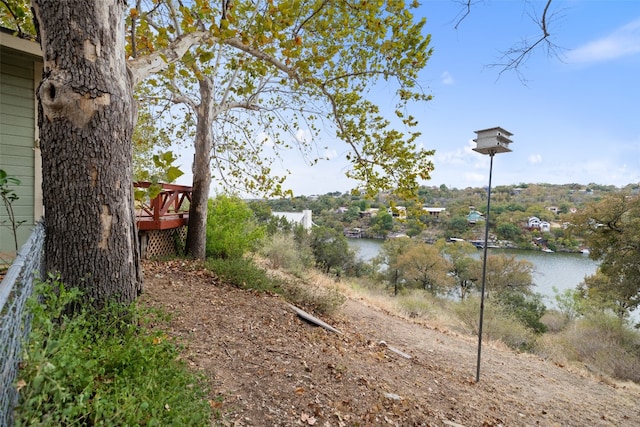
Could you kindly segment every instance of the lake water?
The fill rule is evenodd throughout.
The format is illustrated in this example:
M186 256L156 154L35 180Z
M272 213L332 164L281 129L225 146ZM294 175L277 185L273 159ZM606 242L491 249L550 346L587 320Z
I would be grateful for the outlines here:
M535 285L534 291L546 296L545 304L550 307L554 306L554 287L560 291L568 289L573 289L583 281L585 276L593 275L598 267L598 263L590 259L587 255L561 252L549 253L534 251L488 248L488 254L498 254L513 255L518 259L524 259L533 263L535 267L533 278ZM358 251L358 257L363 260L368 261L377 255L382 244L382 240L366 239L348 239L350 246ZM476 257L480 258L482 251L478 249Z

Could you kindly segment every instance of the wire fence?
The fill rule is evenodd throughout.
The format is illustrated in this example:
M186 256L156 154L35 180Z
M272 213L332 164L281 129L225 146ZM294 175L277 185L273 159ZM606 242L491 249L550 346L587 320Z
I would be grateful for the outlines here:
M30 330L30 318L26 311L26 302L33 292L35 279L41 279L39 271L43 271L44 225L40 222L36 226L28 240L21 249L0 285L0 426L11 426L13 422L13 409L18 401L18 393L14 384L17 377L21 355L21 345L28 337Z

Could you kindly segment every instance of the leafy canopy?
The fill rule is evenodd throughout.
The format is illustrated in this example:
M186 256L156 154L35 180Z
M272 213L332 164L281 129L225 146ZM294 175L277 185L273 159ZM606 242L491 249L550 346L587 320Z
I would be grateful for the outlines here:
M415 195L419 179L428 179L433 167L429 157L434 153L419 147L416 120L408 111L414 103L431 99L421 89L418 78L431 53L429 36L424 34L425 20L416 21L411 12L418 4L395 0L375 2L319 1L300 2L296 0L212 3L200 0L185 4L168 0L160 2L139 2L130 12L128 23L135 31L129 47L131 55L149 54L188 34L206 33L207 37L183 56L181 63L170 66L164 74L149 80L149 99L156 98L162 92L175 102L182 102L192 115L199 108L213 108L216 143L211 155L216 168L229 185L240 185L253 192L279 193L282 180L271 176L271 164L282 150L298 149L310 165L323 157L324 148L317 145L320 139L338 139L347 144L346 157L352 163L346 175L357 180L372 194L380 190L395 190L406 196ZM214 105L201 105L198 82L212 81ZM373 88L386 88L389 92L377 100ZM331 129L333 136L325 136Z
M0 25L15 31L16 35L27 38L35 38L36 32L32 17L30 0L2 0L0 3Z
M601 261L597 274L585 279L588 297L603 303L608 302L618 316L624 317L640 305L640 195L631 195L627 192L618 192L606 195L599 201L588 204L584 209L572 216L573 230L582 234L590 250L590 258Z

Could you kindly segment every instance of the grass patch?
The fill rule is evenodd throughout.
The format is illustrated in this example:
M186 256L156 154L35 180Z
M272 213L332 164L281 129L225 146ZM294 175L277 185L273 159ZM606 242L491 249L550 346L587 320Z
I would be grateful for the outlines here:
M316 285L308 281L300 279L290 280L282 282L283 296L293 304L311 308L316 312L322 314L329 315L335 312L345 302L346 298L336 287L328 287Z
M280 271L274 271L270 272L256 265L254 260L247 258L233 258L219 259L208 259L205 266L215 273L223 281L239 288L270 292L281 295L292 304L303 306L321 314L330 314L339 308L347 298L335 287L317 284L317 280L309 279L296 276L295 273L290 274Z
M404 315L411 318L434 318L437 310L436 301L431 295L427 295L426 291L413 289L401 293L396 298L398 305L398 310Z
M65 315L65 306L79 302L80 293L76 290L66 291L58 281L52 280L36 287L35 295L42 295L39 299L32 298L29 302L29 311L33 314L32 329L25 351L17 385L20 397L19 403L14 413L16 426L89 425L114 426L201 426L209 424L211 411L207 396L205 379L192 373L179 358L179 350L175 343L161 332L153 332L145 325L158 319L159 312L144 311L135 305L127 307L112 303L100 312L84 310L72 317Z

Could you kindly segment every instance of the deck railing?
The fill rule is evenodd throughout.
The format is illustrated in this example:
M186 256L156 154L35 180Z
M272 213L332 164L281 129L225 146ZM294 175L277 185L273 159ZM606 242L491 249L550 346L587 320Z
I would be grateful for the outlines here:
M161 192L153 199L149 203L137 202L136 211L136 221L139 230L160 230L176 228L188 224L189 208L191 201L191 197L192 187L172 184L161 184L162 188ZM149 188L152 184L149 182L137 182L133 184L137 188Z

